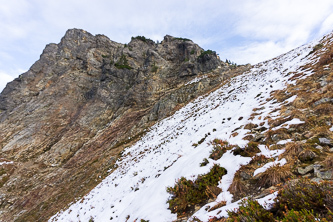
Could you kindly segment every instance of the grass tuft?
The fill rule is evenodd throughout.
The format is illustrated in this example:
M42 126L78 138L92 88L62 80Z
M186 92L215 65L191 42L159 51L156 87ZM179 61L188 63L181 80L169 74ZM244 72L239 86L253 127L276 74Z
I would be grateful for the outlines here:
M287 181L287 179L291 177L292 173L290 171L287 167L278 165L274 165L266 170L266 171L260 174L258 180L258 185L261 187L263 187L267 188L271 186L279 184Z

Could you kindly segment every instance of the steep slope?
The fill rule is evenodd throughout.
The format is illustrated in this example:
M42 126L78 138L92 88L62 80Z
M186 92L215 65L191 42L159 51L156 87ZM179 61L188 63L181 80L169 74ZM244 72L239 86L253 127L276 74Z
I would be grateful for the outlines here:
M285 165L292 175L304 175L315 180L332 179L332 168L325 168L321 161L331 157L332 147L332 78L332 33L318 42L314 42L300 47L276 58L253 66L251 70L223 82L223 86L206 96L200 97L179 110L172 116L160 121L150 128L145 136L135 144L125 149L120 158L110 170L111 174L87 195L73 204L66 210L55 215L51 221L168 221L177 220L177 213L172 213L167 201L176 197L167 192L167 187L173 187L182 176L192 181L210 171L215 163L226 169L227 173L221 179L218 186L222 190L214 198L198 205L191 206L182 214L178 214L178 218L199 221L207 221L211 218L227 217L227 210L231 210L238 206L240 197L252 195L268 208L277 194L276 184L265 181L263 175L275 166L281 167ZM218 142L213 142L216 138L237 145L226 151L218 158L209 158ZM243 172L241 180L246 190L243 194L232 192L231 187L238 176ZM311 170L303 174L299 172L306 166L310 166L315 160L321 171ZM249 142L256 143L259 150L254 153L243 154L249 146ZM303 161L310 149L320 149L310 161ZM299 145L300 149L291 155L289 149L296 144L305 144L309 146ZM322 121L320 134L316 133L318 125L314 124L316 117ZM323 107L321 113L316 112L316 106L327 103L329 107ZM284 183L286 177L278 181ZM256 158L263 158L260 163ZM311 93L317 93L314 98Z
M94 36L84 30L72 29L67 31L60 43L47 45L40 58L28 71L7 85L0 95L0 128L1 176L0 221L44 221L77 197L85 194L102 180L108 174L108 170L115 162L119 153L126 146L138 140L154 122L164 118L198 96L210 91L219 86L222 80L246 70L247 66L234 68L220 61L215 52L209 50L205 51L190 40L165 36L164 40L158 44L141 36L133 37L130 43L122 44L114 42L102 35Z

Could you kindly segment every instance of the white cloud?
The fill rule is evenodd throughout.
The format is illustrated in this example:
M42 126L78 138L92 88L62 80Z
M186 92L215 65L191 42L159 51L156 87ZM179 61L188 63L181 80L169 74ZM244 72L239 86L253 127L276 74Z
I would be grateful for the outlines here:
M237 63L238 64L244 64L248 63L255 64L275 57L279 55L289 51L294 48L290 46L286 46L282 44L271 41L266 41L268 42L258 42L250 43L249 45L236 47L229 50L225 52L226 58Z
M232 8L233 13L238 15L233 31L233 36L242 38L240 42L230 40L236 46L225 49L227 58L243 64L249 62L253 64L272 58L299 46L319 36L333 27L333 17L329 16L333 10L333 2L329 0L314 1L310 0L288 0L272 1L259 0L255 1L243 1L242 4ZM321 32L317 31L321 28Z
M321 36L322 35L323 35L327 33L332 31L333 29L333 13L331 13L325 20L322 24L319 32Z
M307 42L330 30L333 25L333 0L327 0L281 0L277 1L257 0L253 1L241 0L228 1L214 0L188 0L180 1L176 0L164 1L143 0L139 1L125 0L120 1L98 0L10 0L0 5L0 63L0 69L13 76L19 75L9 70L15 68L28 69L38 58L46 44L53 42L58 43L68 28L82 28L94 34L105 34L112 40L123 43L129 42L132 36L143 35L154 40L162 40L163 36L168 34L180 37L190 38L204 48L217 51L222 58L226 57L239 63L258 62L278 55Z

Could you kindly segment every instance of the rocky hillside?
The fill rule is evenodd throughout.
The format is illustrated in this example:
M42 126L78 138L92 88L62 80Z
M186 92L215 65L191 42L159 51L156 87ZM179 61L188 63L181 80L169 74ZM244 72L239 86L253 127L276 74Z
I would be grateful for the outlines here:
M115 43L102 34L94 36L84 30L72 29L67 31L60 43L47 45L39 59L29 70L7 85L0 96L0 221L44 221L78 197L84 195L99 183L107 175L124 148L138 140L155 122L170 115L195 98L219 87L222 81L246 70L249 66L234 67L220 61L215 52L210 50L206 51L188 39L165 36L164 40L158 44L142 36L133 37L128 44Z
M320 40L300 47L276 58L253 66L250 70L222 82L218 89L193 101L179 110L173 115L152 126L141 140L125 149L121 154L115 165L110 167L110 175L88 194L51 218L51 221L215 221L280 221L284 219L288 221L313 221L317 218L331 222L333 214L333 188L332 183L333 175L333 111L332 99L333 73L333 35L329 34ZM242 198L249 198L248 203Z

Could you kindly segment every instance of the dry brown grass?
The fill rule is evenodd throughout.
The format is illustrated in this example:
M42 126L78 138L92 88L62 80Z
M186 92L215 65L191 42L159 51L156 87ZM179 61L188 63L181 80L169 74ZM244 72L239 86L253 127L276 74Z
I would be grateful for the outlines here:
M294 160L299 154L304 149L302 145L298 143L292 142L291 143L287 143L285 147L285 152L280 155L281 158L286 158L288 160Z
M326 158L323 163L326 168L329 169L333 170L333 156L330 156Z
M310 129L310 133L311 131L314 135L314 137L330 137L332 136L332 132L330 131L328 126L327 125L321 126L319 125L322 123L318 123L317 122L318 126L314 126L314 127Z
M244 129L253 130L251 129L255 128L259 126L257 124L249 123L245 125L244 128Z
M333 112L333 104L327 103L323 103L325 104L321 104L315 107L315 109L314 109L317 114L321 115L325 115L332 114Z
M266 170L266 171L260 174L258 178L258 182L259 186L267 188L271 186L286 182L286 180L292 176L292 174L290 171L289 167L285 166L275 165Z
M325 53L321 55L317 65L318 65L318 67L331 63L333 59L333 47L330 47Z
M244 195L246 191L246 187L245 182L239 177L241 176L236 176L238 177L234 177L233 181L228 190L231 194L239 196L244 196Z
M290 116L286 118L280 117L282 118L272 119L268 120L268 124L272 127L275 127L280 125L284 123L293 119L294 118Z
M290 96L291 95L287 95L285 92L285 90L277 90L275 91L274 91L272 95L273 95L273 96L278 102L282 102L289 98Z
M210 212L217 209L223 207L224 205L225 207L227 202L225 201L221 201L219 202L208 210L208 212Z
M307 100L301 97L296 97L296 99L294 100L292 104L295 108L300 109L306 108L307 106L306 101Z
M288 131L288 129L284 128L280 128L276 130L268 130L265 134L266 137L265 142L268 144L276 143L273 140L274 137L277 137L279 141L280 140L290 139L291 137L291 136Z

